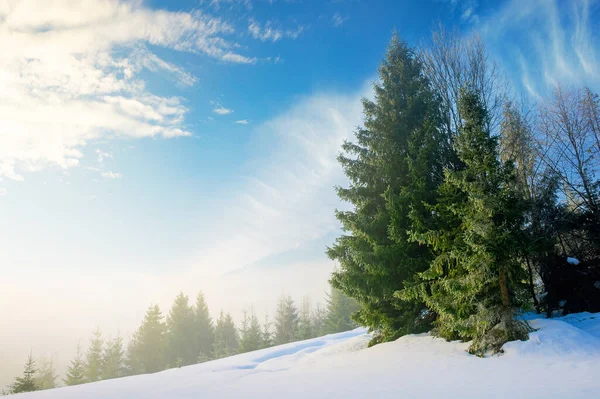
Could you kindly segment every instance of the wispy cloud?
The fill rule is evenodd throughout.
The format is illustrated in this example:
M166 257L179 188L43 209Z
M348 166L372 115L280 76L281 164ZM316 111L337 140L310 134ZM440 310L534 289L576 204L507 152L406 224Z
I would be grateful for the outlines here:
M226 62L253 63L256 59L237 53L235 44L225 38L233 32L233 27L221 20L198 12L172 12L150 9L139 1L113 0L88 0L84 1L54 0L51 5L27 0L17 0L10 3L10 7L0 7L0 132L0 176L23 181L24 173L50 167L68 168L77 166L83 156L83 149L89 142L107 137L174 137L191 135L183 123L187 110L179 97L156 96L149 91L140 71L144 69L173 77L179 86L192 86L198 79L181 67L162 59L148 49L147 45L200 54Z
M243 120L239 120L235 121L236 124L247 125L251 122L250 121L245 119Z
M253 19L250 19L248 27L248 31L253 38L263 41L270 41L275 42L283 38L297 39L302 33L304 31L304 27L300 25L295 29L288 29L286 30L274 27L272 22L267 21L262 27L260 23Z
M6 188L0 187L0 197L5 196L7 195L8 191Z
M224 106L218 101L213 100L210 102L212 106L213 104L213 108L212 112L219 115L227 115L236 112L232 109L228 108Z
M343 16L336 12L332 17L331 20L332 25L335 27L340 27L350 18L348 17L341 17Z
M110 171L106 171L108 172L103 172L102 171L101 176L107 179L117 179L121 178L121 174L119 173L114 172Z
M587 85L596 90L600 89L600 69L598 69L598 52L600 41L591 28L589 23L595 20L590 14L592 7L589 1L565 2L534 0L524 2L516 0L511 0L495 13L482 21L481 28L483 34L493 50L498 51L507 63L515 62L519 74L515 77L530 95L537 97L543 96L547 89L558 83L567 84ZM508 39L513 45L506 46Z

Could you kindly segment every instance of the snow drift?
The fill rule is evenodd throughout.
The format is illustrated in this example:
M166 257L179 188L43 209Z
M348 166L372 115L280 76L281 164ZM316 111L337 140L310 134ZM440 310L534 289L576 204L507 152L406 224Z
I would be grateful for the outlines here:
M426 334L405 336L396 341L367 348L369 335L362 329L289 344L178 369L173 369L158 373L24 394L18 398L54 399L85 398L89 399L220 398L430 398L438 397L453 398L597 398L600 393L600 314L581 313L554 319L531 319L530 324L538 330L530 334L529 341L507 343L503 355L486 358L475 357L465 352L468 343L444 341Z

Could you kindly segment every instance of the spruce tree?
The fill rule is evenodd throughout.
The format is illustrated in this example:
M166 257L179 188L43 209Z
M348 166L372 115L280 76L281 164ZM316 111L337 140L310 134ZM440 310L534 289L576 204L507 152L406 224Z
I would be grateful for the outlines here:
M262 326L262 336L263 348L265 348L273 346L273 340L272 323L269 318L268 313L266 313L265 316L265 320Z
M460 163L455 169L446 169L444 183L440 186L438 203L430 208L435 218L435 228L423 233L412 232L415 240L432 248L436 256L428 270L420 274L423 284L415 285L398 294L404 298L419 295L436 314L436 332L442 337L449 339L473 340L469 351L481 355L489 349L496 353L506 341L527 338L528 327L513 318L526 296L523 283L525 274L518 260L520 246L523 239L524 211L527 205L518 191L514 170L511 163L502 163L499 158L497 138L492 136L486 127L487 112L480 102L478 94L463 90L459 102L463 123L456 141L456 149Z
M66 378L62 380L68 386L79 385L86 382L85 377L86 369L82 354L80 345L78 344L75 357L71 361L67 369Z
M19 393L36 391L40 389L38 385L36 380L36 376L37 370L35 366L35 361L30 353L22 376L16 378L14 383L9 386L8 391L11 394L15 394Z
M296 340L304 340L312 338L314 336L313 331L314 330L310 301L307 297L303 298L303 299L298 318L298 327L296 333Z
M225 316L221 310L220 316L217 321L215 328L214 350L214 357L217 359L230 356L238 353L239 347L238 334L233 319L229 313L225 314Z
M136 330L128 347L128 360L130 373L135 374L152 373L164 370L166 367L165 353L166 347L166 327L164 322L162 313L158 305L151 305L148 309L140 327Z
M118 378L125 376L125 355L123 347L123 338L118 334L117 336L107 341L106 341L103 354L102 365L102 371L101 376L103 380L107 379Z
M98 327L94 332L87 351L86 356L86 372L85 377L87 382L94 382L100 380L101 376L103 342L101 331Z
M198 362L209 360L213 358L214 332L214 328L211 316L203 294L201 291L197 297L195 308L194 327L196 346L197 352L196 356Z
M293 300L290 296L283 295L279 300L275 317L274 328L275 326L274 343L276 346L294 341L297 334L298 324L298 312Z
M323 328L323 333L328 334L346 331L354 329L356 326L355 322L351 319L352 314L359 310L359 306L355 300L346 296L339 290L332 288L327 298L327 311L325 317Z
M318 302L311 315L313 328L313 338L326 334L325 329L325 324L327 313L326 309Z
M260 323L252 308L249 317L246 311L244 314L240 331L240 339L239 341L240 353L248 352L260 349L264 347L263 336Z
M167 338L168 342L167 351L167 361L170 367L191 365L197 363L199 350L198 349L196 338L194 309L190 306L188 297L181 292L176 298L167 317Z
M43 358L39 361L40 365L38 371L36 375L36 383L40 390L52 389L56 387L56 381L57 377L56 372L52 358L48 359L47 358Z
M425 304L417 297L404 300L395 296L396 292L413 284L415 274L426 270L432 257L431 251L426 247L410 240L406 232L415 229L424 229L432 217L423 204L434 201L437 187L441 182L442 168L449 158L448 141L440 127L440 104L429 88L429 83L422 70L422 66L414 51L395 34L379 69L379 82L374 85L375 101L363 99L364 126L356 131L356 140L343 143L343 152L338 159L351 183L348 188L337 187L338 197L354 206L350 211L337 211L336 215L345 232L327 252L330 258L339 262L341 268L332 274L331 285L358 301L362 308L355 315L357 322L375 331L373 343L393 339L403 334L427 331L430 327L430 318Z

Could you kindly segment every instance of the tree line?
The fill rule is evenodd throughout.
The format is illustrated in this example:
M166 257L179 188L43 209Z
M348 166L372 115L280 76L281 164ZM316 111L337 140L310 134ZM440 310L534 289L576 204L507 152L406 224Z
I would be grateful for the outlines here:
M211 316L203 294L199 293L194 304L190 303L189 297L181 293L175 299L165 318L158 305L151 305L147 310L143 320L126 345L121 335L105 339L99 328L94 331L85 353L78 344L75 357L71 360L62 382L68 386L160 371L171 368L196 364L211 360L338 332L347 331L357 326L349 316L358 309L357 303L338 290L332 289L326 299L326 306L317 305L313 307L309 299L304 297L299 307L290 296L284 295L279 299L273 320L266 315L261 321L253 309L244 313L241 323L237 327L231 314L221 311L215 321ZM9 394L55 388L60 384L52 360L40 359L39 364L30 354L21 376L17 377L4 393Z
M479 355L499 352L506 341L527 338L532 328L517 316L524 311L546 312L548 318L556 312L600 311L600 97L587 88L557 86L552 94L534 103L513 100L505 77L487 54L483 41L476 35L466 37L442 27L434 31L431 41L422 48L412 48L395 34L381 63L373 100L363 99L364 124L356 130L354 139L344 143L338 159L349 181L348 187L336 187L339 198L351 205L351 210L335 212L345 231L327 251L330 258L339 262L341 268L332 275L331 284L361 304L354 320L374 331L372 345L407 334L429 331L445 339L471 341L470 352Z

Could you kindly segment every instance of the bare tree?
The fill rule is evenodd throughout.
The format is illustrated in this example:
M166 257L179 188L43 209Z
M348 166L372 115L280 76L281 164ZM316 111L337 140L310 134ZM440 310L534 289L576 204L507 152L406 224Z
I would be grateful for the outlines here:
M479 94L482 103L489 112L488 128L494 133L498 128L501 118L503 105L508 95L508 82L495 63L490 60L483 41L479 35L475 34L469 37L462 37L456 29L448 31L440 24L437 29L433 31L430 43L423 45L419 57L424 67L424 71L430 80L434 90L440 97L444 108L446 128L450 138L456 133L461 125L461 117L457 105L461 87L465 87Z
M598 186L597 175L599 171L600 143L598 132L598 99L588 89L566 89L557 87L551 100L540 107L539 116L540 137L543 150L541 154L544 162L559 178L562 184L562 189L565 196L575 208L584 208L592 212L595 217L600 217L599 209Z

